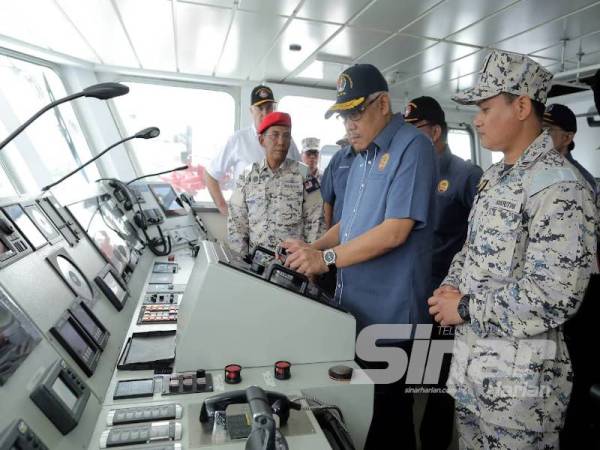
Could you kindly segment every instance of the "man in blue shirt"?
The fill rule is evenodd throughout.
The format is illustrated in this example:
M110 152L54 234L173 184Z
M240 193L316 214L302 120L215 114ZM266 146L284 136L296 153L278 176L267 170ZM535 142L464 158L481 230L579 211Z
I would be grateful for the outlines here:
M344 123L350 144L358 153L350 169L341 220L321 238L311 245L296 241L286 241L283 245L288 251L286 265L307 275L326 273L330 265L339 268L335 299L355 316L359 332L372 325L387 324L429 324L426 298L431 289L430 275L433 234L433 209L436 179L435 155L430 139L405 122L402 115L392 113L387 83L378 69L368 64L358 64L347 69L339 77L337 83L337 102L327 111L326 118L337 112ZM373 417L365 449L382 449L401 439L403 449L416 448L412 415L412 395L405 391L402 374L398 374L399 382L376 385ZM394 339L393 345L409 354L412 341L381 335L380 339ZM359 360L359 364L368 369L385 368L376 360Z
M334 154L324 172L321 181L321 192L324 203L325 226L328 229L340 221L342 212L347 181L350 168L356 156L354 149L349 144L344 146Z
M445 114L439 103L432 97L423 96L413 99L408 103L405 114L405 121L414 125L431 138L436 152L439 172L436 193L436 202L434 230L432 281L433 289L437 289L447 274L454 255L460 251L466 239L469 213L472 206L479 182L483 172L481 168L452 154L447 142L448 127L445 118ZM431 392L428 396L420 432L421 446L422 450L447 449L451 443L454 421L454 402L451 396L442 392ZM453 340L453 327L440 327L438 323L434 327L433 338ZM450 366L449 355L443 360L442 371L438 386L444 388L447 380Z

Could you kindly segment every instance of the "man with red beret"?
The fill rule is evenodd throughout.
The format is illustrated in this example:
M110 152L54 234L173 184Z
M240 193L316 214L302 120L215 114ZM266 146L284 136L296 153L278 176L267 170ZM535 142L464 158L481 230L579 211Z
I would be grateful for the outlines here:
M253 163L263 160L264 152L258 141L257 129L264 117L275 110L276 102L271 88L262 84L252 88L250 112L252 119L252 125L239 130L233 134L221 151L217 154L206 168L206 182L209 192L221 214L227 215L227 203L223 194L221 183L226 179L227 175L231 174L233 183L245 169ZM295 160L300 160L300 154L293 140L290 145L289 157Z
M287 158L291 140L291 117L285 112L272 112L264 118L257 129L259 142L265 151L265 159L255 163L239 177L235 190L230 200L227 228L228 232L228 242L231 249L243 255L248 255L257 244L274 250L279 243L288 238L293 238L313 242L321 235L323 223L322 216L322 200L318 184L307 173L306 167L296 161Z

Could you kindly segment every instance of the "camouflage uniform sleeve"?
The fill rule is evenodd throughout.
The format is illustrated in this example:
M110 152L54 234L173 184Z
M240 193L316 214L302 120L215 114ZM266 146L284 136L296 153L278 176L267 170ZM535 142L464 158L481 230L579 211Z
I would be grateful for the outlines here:
M311 243L317 240L322 234L324 230L323 205L321 194L319 189L309 193L304 188L303 195L302 220L303 224L303 237L306 242Z
M474 294L487 296L484 301L470 302L475 307L471 313L471 325L480 334L487 335L491 328L502 334L519 338L534 336L559 326L576 313L579 307L590 277L593 255L595 248L593 199L580 183L570 182L557 183L528 199L526 213L530 216L527 245L522 260L522 276L498 289Z
M228 244L231 249L243 255L249 254L249 227L248 210L245 197L245 174L242 174L237 181L235 190L230 199L227 223Z
M441 285L449 285L458 288L460 284L460 278L464 264L467 246L466 241L462 248L454 257L451 264L447 275L443 281L442 281Z

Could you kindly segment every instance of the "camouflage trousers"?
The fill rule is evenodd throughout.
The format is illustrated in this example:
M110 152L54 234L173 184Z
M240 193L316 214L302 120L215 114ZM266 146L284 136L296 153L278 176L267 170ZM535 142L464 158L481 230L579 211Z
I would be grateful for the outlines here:
M463 450L559 450L559 432L545 432L543 433L499 427L486 422L466 408L457 404L456 409L456 419L459 437L459 448Z

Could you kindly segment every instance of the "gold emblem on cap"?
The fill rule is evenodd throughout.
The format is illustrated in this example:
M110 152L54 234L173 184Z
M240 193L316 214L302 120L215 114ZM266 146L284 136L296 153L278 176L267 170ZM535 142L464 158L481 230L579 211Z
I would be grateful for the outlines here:
M390 155L389 157L389 153L386 153L381 156L378 167L380 171L383 171L389 161Z
M437 188L438 192L442 193L446 191L448 191L447 190L449 186L449 181L445 179L443 179L438 183L438 187Z
M337 84L337 89L338 95L342 95L346 92L345 91L348 84L351 89L353 85L353 83L351 77L345 73L343 73L338 77Z

